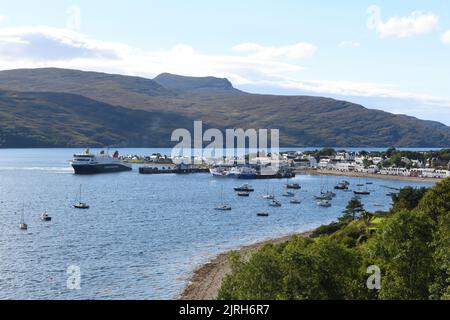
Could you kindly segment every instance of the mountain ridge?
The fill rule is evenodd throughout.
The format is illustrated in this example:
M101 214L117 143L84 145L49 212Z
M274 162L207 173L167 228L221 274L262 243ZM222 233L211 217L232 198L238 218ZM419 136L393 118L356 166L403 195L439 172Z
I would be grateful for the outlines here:
M63 136L73 144L64 146L85 146L89 141L89 134L93 135L93 144L147 146L168 146L171 131L177 128L191 128L194 120L202 120L205 126L223 130L227 128L280 128L280 144L284 146L408 147L450 147L450 127L435 121L422 120L406 115L397 115L378 110L368 109L358 104L325 97L254 94L237 90L226 78L204 77L188 77L164 73L152 79L103 73L53 68L40 69L21 69L0 71L0 120L11 119L18 116L17 112L22 112L15 128L26 133L29 129L26 125L27 111L42 120L28 119L33 123L34 133L42 137L41 145L51 145L52 138L42 134L43 128L50 125L35 113L37 100L42 116L59 121L54 125L63 130L64 124L72 128L80 127L73 122L78 119L80 123L87 123L92 130L79 137L79 141L67 139L67 135L62 131L52 132L56 136ZM132 123L140 117L151 123L151 114L161 124L153 131L146 130L143 123L139 121L139 130L130 127L130 135L111 121L99 126L102 118L99 114L86 113L86 109L77 109L76 103L82 103L84 107L97 108L108 118L108 113L121 114L121 118L115 120L126 128L127 119ZM14 110L11 105L14 95L18 97L17 103L21 106L21 110ZM153 139L139 139L139 131L144 135L151 134ZM103 131L115 138L109 139L106 133L99 140L97 131ZM72 115L73 119L61 116L61 112ZM123 136L123 140L114 133L115 129ZM25 103L27 97L31 99L29 103ZM10 121L7 128L14 126ZM45 106L53 106L50 111ZM80 115L81 110L86 114Z

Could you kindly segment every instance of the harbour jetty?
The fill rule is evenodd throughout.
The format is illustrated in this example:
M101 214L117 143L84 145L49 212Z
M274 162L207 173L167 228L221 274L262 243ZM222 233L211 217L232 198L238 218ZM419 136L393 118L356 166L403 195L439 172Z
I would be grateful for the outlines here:
M199 167L186 167L176 166L173 168L169 168L165 169L151 166L143 166L139 168L139 173L142 174L179 174L200 173L207 173L209 172L209 168Z

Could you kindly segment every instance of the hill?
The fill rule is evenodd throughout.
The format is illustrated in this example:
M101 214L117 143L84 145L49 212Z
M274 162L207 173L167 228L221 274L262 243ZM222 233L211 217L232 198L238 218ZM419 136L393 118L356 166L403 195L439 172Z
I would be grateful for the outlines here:
M7 147L79 147L130 146L142 147L147 146L156 146L163 147L169 145L171 129L167 127L168 123L181 127L192 126L192 122L185 118L162 112L149 112L113 106L77 95L64 93L34 93L0 91L0 147Z
M83 97L90 99L91 108L100 108L96 117L84 120L101 124L100 112L104 112L104 118L108 117L109 108L120 107L123 117L132 117L137 114L131 111L140 111L143 118L159 115L160 126L167 135L154 134L147 146L167 145L172 130L181 127L191 128L193 120L202 120L206 126L222 129L229 128L280 128L282 146L338 146L373 147L393 146L398 147L444 147L450 145L450 128L438 122L421 120L405 115L397 115L377 110L372 110L353 103L327 98L307 96L288 96L252 94L236 90L228 80L211 77L187 77L169 74L161 74L152 80L143 78L73 70L47 68L45 69L20 69L0 72L0 88L9 92L43 93L40 97L41 114L51 120L54 116L53 110L46 109L47 103L79 116L78 101ZM121 144L128 143L133 146L141 145L144 139L129 142L130 136L121 131L114 134L114 130L134 121L134 118L127 119L123 118L120 126L110 122L105 130L104 138L111 144ZM65 104L60 106L53 98L56 93L73 94L64 96ZM4 108L6 96L0 99L1 112L5 117L8 113ZM53 132L55 139L67 133L57 130ZM36 130L40 124L33 119ZM22 104L22 108L28 109L29 105ZM133 129L137 138L140 135ZM122 135L126 135L124 139L118 138ZM180 122L188 125L180 126ZM92 142L99 143L95 138ZM91 117L86 114L82 117ZM23 120L27 117L25 112Z

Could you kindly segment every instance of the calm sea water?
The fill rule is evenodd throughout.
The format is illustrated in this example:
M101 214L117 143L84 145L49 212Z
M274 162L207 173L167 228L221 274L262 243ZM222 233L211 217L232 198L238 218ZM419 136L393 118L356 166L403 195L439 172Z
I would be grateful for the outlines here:
M251 181L256 190L249 198L237 198L232 188L244 182L230 179L216 179L207 174L177 175L138 175L137 166L133 172L87 176L75 176L68 162L76 149L0 149L0 299L173 299L182 291L195 267L223 251L269 238L307 230L336 219L341 213L353 193L339 191L331 208L318 208L312 196L319 193L321 185L334 186L342 177L299 176L290 180L302 184L302 190L296 194L303 202L299 205L289 204L289 198L281 197L287 180ZM406 185L427 186L432 184L372 179L373 185L368 185L373 194L362 199L368 210L388 210L391 199L385 195L391 191L384 186L401 187ZM67 268L72 265L79 266L81 271L81 290L67 289ZM83 187L83 200L90 204L91 210L78 211L71 208L81 183ZM267 190L273 191L284 204L279 208L269 208L262 196ZM137 154L170 153L170 149L121 149L122 153ZM224 200L234 206L231 212L216 212L213 207L219 203L222 186ZM25 206L25 219L29 226L28 231L20 231L17 226L23 205ZM40 221L40 214L47 209L53 220L48 223ZM255 216L258 211L267 211L272 214L266 218ZM347 178L353 186L366 180Z

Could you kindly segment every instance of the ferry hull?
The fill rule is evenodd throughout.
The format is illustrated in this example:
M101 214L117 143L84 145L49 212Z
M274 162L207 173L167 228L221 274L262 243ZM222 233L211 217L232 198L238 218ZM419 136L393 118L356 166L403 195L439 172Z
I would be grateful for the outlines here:
M72 164L72 166L75 172L75 174L91 174L108 173L119 172L130 171L133 169L130 167L126 166L122 164L104 164L88 165L84 165Z

